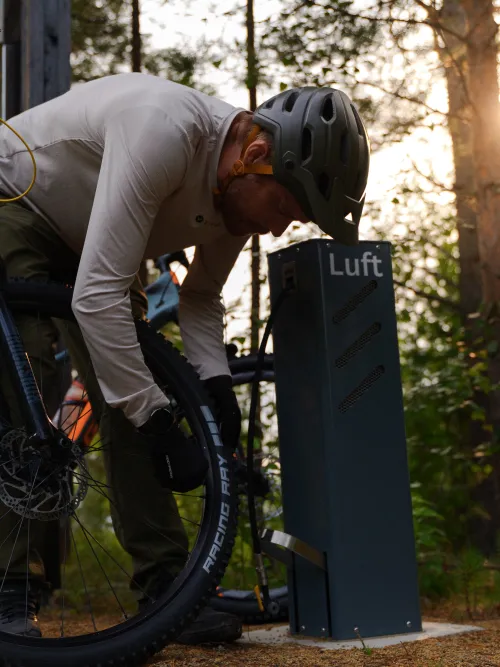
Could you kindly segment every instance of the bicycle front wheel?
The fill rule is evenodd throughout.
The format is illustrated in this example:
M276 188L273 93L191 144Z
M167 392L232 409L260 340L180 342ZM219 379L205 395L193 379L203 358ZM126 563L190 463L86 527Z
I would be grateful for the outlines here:
M120 499L105 472L106 444L97 436L85 451L71 451L66 465L55 467L38 480L22 475L23 463L31 454L25 427L13 423L0 434L0 499L4 505L0 518L0 541L4 550L0 594L11 580L26 586L26 619L28 615L28 601L35 588L31 562L40 550L39 532L53 520L66 526L61 545L62 561L60 589L52 592L52 602L38 612L42 638L0 632L0 665L12 667L84 667L141 664L177 635L209 599L222 576L232 550L236 521L236 499L231 458L221 446L208 398L196 374L182 356L144 322L137 322L137 332L144 358L155 379L169 399L183 430L197 439L211 465L204 486L187 494L170 494L160 488L157 502L143 516L135 510L151 492L142 479L143 451L123 448L123 456L131 456L131 481L128 489L121 489ZM72 326L71 290L62 286L19 281L10 283L3 291L14 316L29 317L34 324L58 318L60 327ZM176 572L165 565L165 545L170 545L178 558ZM117 534L115 516L124 502L135 521L129 515ZM31 359L42 397L47 386L43 381L43 365ZM167 513L175 515L166 531L162 517ZM56 505L51 493L67 499ZM156 480L150 467L151 489ZM19 543L20 534L24 541L24 555ZM64 432L71 430L71 423L64 424ZM81 416L76 408L72 420ZM133 541L126 531L135 533ZM15 498L11 480L15 481Z

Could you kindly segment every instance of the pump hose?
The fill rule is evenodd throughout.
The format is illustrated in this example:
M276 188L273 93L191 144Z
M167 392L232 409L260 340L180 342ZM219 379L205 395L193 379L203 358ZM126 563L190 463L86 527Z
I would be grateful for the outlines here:
M31 158L33 165L33 176L30 184L26 190L21 194L11 198L4 199L0 199L0 203L7 203L14 202L19 200L28 194L32 188L36 180L37 170L35 158L33 152L30 148L27 143L21 135L8 123L4 119L0 118L0 123L6 126L10 130L19 138L26 148Z

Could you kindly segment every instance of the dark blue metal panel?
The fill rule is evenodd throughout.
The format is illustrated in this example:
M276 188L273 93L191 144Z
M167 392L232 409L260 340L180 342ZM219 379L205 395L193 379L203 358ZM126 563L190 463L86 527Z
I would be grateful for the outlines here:
M285 531L326 552L328 581L309 564L296 559L293 596L295 605L292 631L315 636L323 636L325 626L335 639L356 638L355 626L364 637L421 630L398 348L389 244L364 242L355 247L346 247L324 240L315 240L296 245L269 256L271 298L274 303L283 286L283 271L296 274L296 291L284 302L273 330L284 505Z

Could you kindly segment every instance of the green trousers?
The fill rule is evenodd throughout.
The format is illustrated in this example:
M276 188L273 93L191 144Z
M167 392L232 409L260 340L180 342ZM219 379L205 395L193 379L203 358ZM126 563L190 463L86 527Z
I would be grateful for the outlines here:
M60 372L54 358L56 341L62 336L72 361L88 392L94 415L98 420L108 486L106 493L111 499L110 506L114 531L123 548L132 556L135 580L143 587L154 580L161 570L175 575L182 569L187 557L188 541L173 495L159 485L155 479L150 459L144 455L144 444L138 439L136 431L120 410L105 405L81 332L76 324L26 315L16 316L16 322L46 406L56 406L60 398ZM0 254L5 264L8 276L42 281L75 277L79 259L40 216L18 203L0 204ZM0 502L0 577L7 571L7 577L26 576L27 562L32 576L45 577L44 553L58 547L54 522L23 521L19 528L20 516ZM22 426L19 408L4 366L0 361L0 388L8 405L9 419L13 425ZM143 317L147 307L147 300L138 277L130 290L132 309L136 317Z

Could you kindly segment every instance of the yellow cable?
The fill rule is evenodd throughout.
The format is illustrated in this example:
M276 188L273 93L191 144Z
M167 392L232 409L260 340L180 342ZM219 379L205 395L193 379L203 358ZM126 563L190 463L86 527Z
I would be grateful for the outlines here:
M33 177L31 182L29 186L26 191L19 195L15 197L7 199L0 199L0 203L14 202L22 198L28 194L32 188L34 184L36 179L37 171L36 163L34 155L32 151L26 142L20 134L11 126L4 120L0 117L0 123L4 124L7 128L11 130L22 142L26 147L32 160L33 164Z

